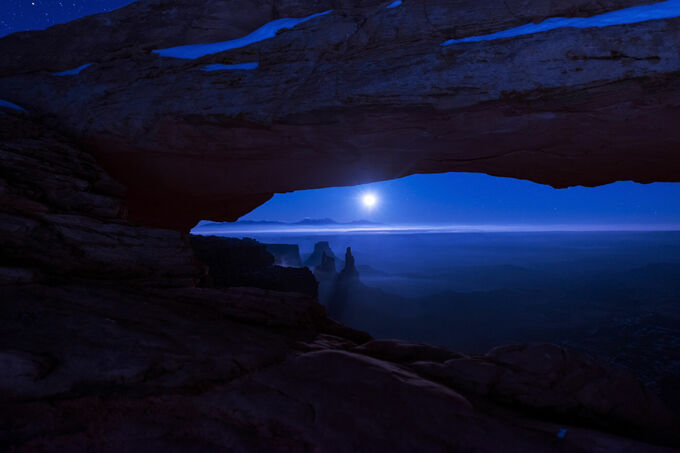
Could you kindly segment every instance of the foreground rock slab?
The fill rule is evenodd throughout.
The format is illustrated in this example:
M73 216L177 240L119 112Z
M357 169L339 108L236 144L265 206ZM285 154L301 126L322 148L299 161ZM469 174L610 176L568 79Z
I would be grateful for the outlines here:
M535 344L531 345L512 345L495 348L483 357L461 357L448 360L443 363L418 362L411 365L419 372L469 394L481 395L507 405L523 407L553 417L586 421L590 425L670 440L677 439L680 420L664 406L658 398L649 392L631 375L621 370L606 366L586 355L550 344Z
M0 378L0 447L14 451L125 451L155 450L175 451L218 450L243 451L479 451L483 452L574 451L664 452L670 449L587 428L586 419L569 423L549 421L509 409L464 391L460 386L425 377L418 369L350 352L358 348L353 332L326 334L322 317L311 323L306 316L271 313L268 320L242 316L247 307L239 307L240 315L223 309L232 305L233 295L226 291L203 292L202 304L178 294L157 295L80 285L52 288L35 285L2 287L0 360L6 365ZM288 300L286 293L279 293L280 300ZM275 295L263 293L262 301Z

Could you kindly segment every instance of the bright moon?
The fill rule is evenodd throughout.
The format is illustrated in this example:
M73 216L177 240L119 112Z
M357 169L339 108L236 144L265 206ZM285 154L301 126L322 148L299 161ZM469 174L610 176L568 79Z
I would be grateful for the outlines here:
M368 208L372 208L377 204L378 200L375 194L369 193L363 195L361 199L364 206Z

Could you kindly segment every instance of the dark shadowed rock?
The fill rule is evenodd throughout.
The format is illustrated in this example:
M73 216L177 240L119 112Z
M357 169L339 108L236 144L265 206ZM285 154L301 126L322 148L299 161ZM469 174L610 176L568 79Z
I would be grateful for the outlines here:
M124 200L124 188L110 178L99 166L91 155L81 150L69 139L24 115L0 114L0 252L3 269L0 280L9 283L42 279L68 279L79 277L118 279L122 282L166 286L186 286L197 282L206 274L203 266L196 260L186 239L178 232L134 226L126 221L127 210Z
M252 239L240 239L211 236L207 237L191 235L191 246L199 259L208 265L208 276L206 285L221 288L244 286L281 291L305 293L313 297L317 296L317 283L312 273L306 268L296 268L274 265L275 259L268 251L266 246Z
M336 268L335 263L335 258L329 256L323 251L321 257L321 262L314 269L314 274L318 282L333 282L337 276Z
M320 334L310 342L301 342L298 346L305 351L315 351L335 349L350 350L356 347L356 344L344 338L326 334Z
M20 394L25 391L27 387L33 387L35 382L41 379L50 372L54 362L49 357L32 354L27 352L11 350L4 350L0 352L0 393L7 395L13 395Z
M355 263L355 260L351 252L351 247L347 247L345 257L345 263L343 268L338 277L338 282L345 282L349 283L355 280L358 280L359 276Z
M327 241L320 241L315 243L313 251L311 255L307 257L304 261L304 265L311 268L314 268L322 264L323 257L324 253L327 257L332 258L337 261L339 261L338 259L330 247L329 242ZM335 266L334 269L335 272Z
M423 362L413 364L414 368L424 375L432 377L462 392L485 396L505 404L520 406L569 420L579 420L583 423L652 438L676 442L680 420L670 412L656 396L649 392L633 377L623 370L609 367L586 355L550 344L534 344L498 347L481 357L464 357L448 360L444 363Z
M351 248L347 246L344 267L334 280L328 293L327 300L329 316L334 319L339 320L343 320L344 313L348 303L352 300L352 295L364 288L364 286L359 279L359 275L355 265L355 260L351 252Z
M407 363L419 361L436 362L443 362L449 360L463 357L462 355L446 349L423 344L416 344L398 340L375 340L361 345L352 351L354 352L366 355L383 360L398 363Z
M242 239L225 237L191 235L190 239L193 250L206 262L210 262L215 272L219 266L220 277L225 279L236 278L238 273L252 272L259 269L274 265L274 257L267 251L266 246L253 239L247 238Z

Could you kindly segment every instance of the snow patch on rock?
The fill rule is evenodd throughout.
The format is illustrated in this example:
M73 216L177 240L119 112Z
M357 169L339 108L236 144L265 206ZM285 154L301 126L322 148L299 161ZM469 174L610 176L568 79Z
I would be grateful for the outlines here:
M92 65L94 63L87 63L76 68L68 70L61 72L54 73L51 75L60 77L63 76L68 76L77 75L83 70Z
M303 18L284 18L275 20L266 24L244 37L231 40L214 43L188 45L162 49L151 51L163 57L170 57L188 59L194 59L213 54L233 49L240 48L274 37L280 30L293 28L298 25L312 19L332 13L331 9L321 13L317 13Z
M0 99L0 107L5 108L7 108L24 112L26 112L26 110L20 106L11 102L4 100Z
M459 39L451 39L444 42L441 46L446 46L459 43L489 41L498 39L514 37L544 32L560 28L598 28L619 25L630 24L648 21L680 17L680 0L668 0L663 2L627 8L584 18L578 17L554 17L537 24L532 23L490 34L475 36Z

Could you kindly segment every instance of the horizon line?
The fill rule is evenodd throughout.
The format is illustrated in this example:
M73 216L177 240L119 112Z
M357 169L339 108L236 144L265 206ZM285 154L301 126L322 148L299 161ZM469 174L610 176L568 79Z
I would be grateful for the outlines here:
M680 231L680 225L674 224L662 224L658 225L642 224L615 225L609 224L547 224L543 225L527 224L500 225L496 224L404 224L359 225L331 224L323 226L317 225L300 225L290 224L268 225L250 225L246 227L242 224L225 222L221 223L217 222L207 225L197 224L190 233L210 234L227 233L262 234L285 233L291 234L298 233L429 233L433 234L442 233L490 233L515 232L519 233L546 232L673 232Z

